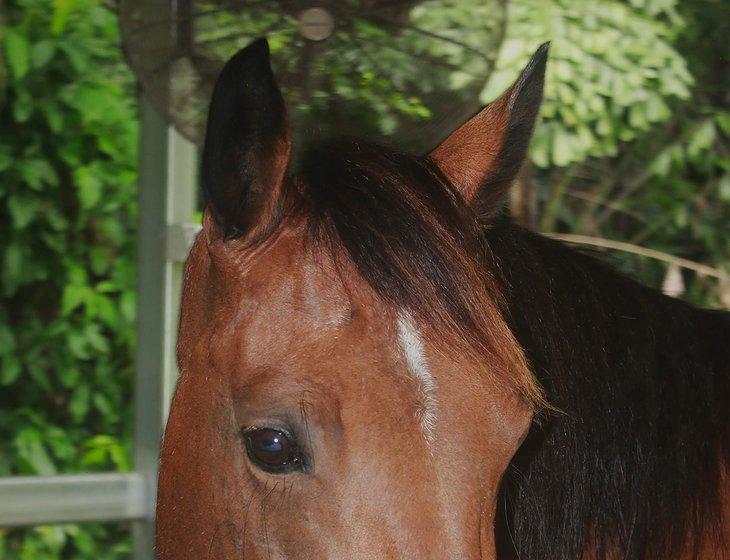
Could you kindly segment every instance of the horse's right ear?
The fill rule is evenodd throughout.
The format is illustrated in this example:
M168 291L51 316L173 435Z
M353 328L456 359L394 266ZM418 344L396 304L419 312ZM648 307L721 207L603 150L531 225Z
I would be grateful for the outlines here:
M268 42L264 39L259 39L234 55L225 65L216 82L209 111L202 163L202 183L212 220L206 220L206 227L216 229L208 234L226 239L245 236L263 230L275 217L278 211L279 195L288 165L291 143L286 107L270 66Z

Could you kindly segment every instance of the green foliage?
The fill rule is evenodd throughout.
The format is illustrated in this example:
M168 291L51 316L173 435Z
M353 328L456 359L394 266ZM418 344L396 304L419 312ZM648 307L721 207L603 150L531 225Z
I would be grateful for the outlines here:
M19 474L27 475L129 469L130 383L135 331L135 259L137 118L132 78L122 61L115 14L94 0L18 0L5 3L3 43L6 80L0 110L0 259L2 266L0 321L0 475ZM64 526L0 532L0 559L123 558L129 554L121 528Z
M730 86L721 53L726 52L726 7L693 1L663 0L633 0L629 2L596 2L595 6L612 5L609 14L623 14L620 24L587 31L588 35L606 33L612 38L602 57L625 58L622 70L613 74L614 83L623 83L630 95L615 95L616 85L599 95L598 112L575 114L575 125L562 108L569 101L554 95L564 86L572 86L590 106L592 91L582 85L595 77L588 67L575 66L571 72L559 70L563 41L556 39L555 58L547 87L547 102L543 124L538 130L532 157L539 169L535 175L542 198L540 226L545 230L569 231L626 241L722 268L730 264L730 158L728 121L730 110L722 93ZM687 298L698 304L730 308L730 286L715 279L686 274ZM612 257L621 267L653 286L660 287L667 265L619 254ZM586 30L567 32L589 57L594 55L589 45L576 39ZM597 122L610 119L610 134L602 137ZM585 127L591 130L578 142L567 137ZM603 17L604 12L596 8L595 17ZM578 24L590 27L591 18ZM651 110L652 102L662 110Z
M482 97L486 103L506 89L538 45L547 40L552 41L543 109L543 123L537 129L531 151L533 162L540 167L565 166L585 160L587 156L600 157L617 155L620 143L629 141L671 116L671 101L688 99L692 80L684 59L671 42L684 23L673 1L636 0L629 3L618 0L598 0L589 2L569 0L513 0L509 6L509 23L497 66Z
M606 215L601 225L610 237L623 237L636 244L650 244L653 248L730 270L730 151L728 147L730 111L718 107L704 106L695 114L684 114L684 118L671 126L671 133L658 142L645 139L642 143L627 147L635 161L645 160L644 164L638 166L638 188L633 192L612 189L615 207L624 217ZM687 298L698 304L730 308L730 293L727 284L700 277L693 278L688 290ZM625 161L632 157L626 154ZM625 217L636 216L634 220Z
M124 536L123 528L115 526L109 527L97 525L59 525L57 526L38 526L22 532L9 532L0 530L0 557L4 560L57 560L61 559L86 560L113 560L128 559L131 555L129 542Z

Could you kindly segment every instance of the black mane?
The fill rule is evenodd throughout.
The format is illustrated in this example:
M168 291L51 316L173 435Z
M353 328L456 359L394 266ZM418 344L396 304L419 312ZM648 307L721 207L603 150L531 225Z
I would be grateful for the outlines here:
M563 413L537 420L503 481L500 557L527 560L579 560L589 538L598 551L597 559L609 558L617 541L625 560L677 558L684 551L697 551L698 538L722 531L720 465L730 460L730 313L697 309L634 282L592 258L504 221L487 230L488 244L499 263L511 315L510 323L549 399ZM715 558L727 558L730 552L718 550Z

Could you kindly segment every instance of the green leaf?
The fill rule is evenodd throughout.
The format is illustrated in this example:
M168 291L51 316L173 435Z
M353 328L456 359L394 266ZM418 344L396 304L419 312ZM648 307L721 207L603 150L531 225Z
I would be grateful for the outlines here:
M20 362L14 354L6 354L0 358L0 385L5 386L9 385L15 382L21 373L21 366Z
M3 281L4 293L9 296L13 294L21 282L23 277L23 267L24 259L22 246L17 243L13 242L6 247L4 256Z
M29 91L24 89L17 89L15 100L12 107L14 120L18 123L24 123L28 121L35 111L35 105L34 100Z
M667 120L672 115L668 105L659 95L653 93L648 97L646 106L647 112L647 118L652 122L659 122Z
M97 542L87 531L76 531L73 535L74 544L84 555L91 558L97 555Z
M654 174L662 177L666 177L669 175L671 168L671 162L672 160L670 152L664 151L657 156L651 163L651 169Z
M31 49L31 64L34 69L40 69L46 66L51 60L55 52L55 46L53 42L47 40L43 41L40 41L34 44Z
M78 197L82 208L87 210L96 206L101 198L102 190L102 184L98 177L89 168L83 167L78 169L75 174L75 178L78 189Z
M49 161L43 159L31 158L18 164L18 169L23 180L33 189L38 191L43 190L44 186L57 186L59 182L58 174Z
M718 192L721 199L729 203L730 203L730 174L725 174L719 179L718 184Z
M552 151L551 155L553 164L562 167L577 159L576 156L575 143L572 136L561 128L557 128L552 144Z
M96 447L89 450L82 456L81 461L85 469L104 467L107 462L107 449L104 447Z
M89 410L91 393L90 388L87 384L80 384L73 391L68 407L71 414L75 422L80 422L85 418Z
M41 433L34 428L24 428L15 436L15 446L17 450L18 456L25 460L32 469L35 474L46 476L56 474L57 470L43 442L43 437Z
M67 338L67 343L70 351L73 356L81 360L86 360L90 358L88 347L88 341L86 336L82 333L75 331L70 331Z
M64 287L61 303L61 312L63 316L68 316L79 307L87 301L90 289L85 285L69 284Z
M116 417L116 411L112 407L109 401L104 394L98 392L94 394L92 399L95 407L102 415L103 417L111 419Z
M693 158L699 157L704 151L708 150L713 143L716 135L713 121L709 119L702 123L694 133L688 143L687 148L688 154Z
M109 450L112 461L116 469L123 472L130 471L132 467L128 454L124 446L118 443L117 443L110 446Z
M33 359L28 356L25 357L26 368L31 379L33 379L37 384L48 395L53 389L45 364L37 356Z
M68 228L68 220L55 208L49 208L43 215L50 227L57 231L62 231Z
M89 252L89 258L92 271L98 276L105 274L109 269L111 265L110 251L107 247L101 246L92 247ZM98 285L96 290L99 290Z
M73 0L53 0L53 12L51 30L54 35L58 35L64 31L68 23L69 16L75 7L76 2Z
M30 66L30 51L28 42L25 36L17 28L7 27L5 31L4 45L5 49L5 55L12 70L15 77L19 80L23 79L28 73Z
M63 131L64 117L64 113L58 104L53 100L46 100L39 104L40 107L51 131L55 134L59 134Z
M69 433L69 429L52 426L46 430L46 441L52 451L55 458L62 459L67 462L76 458L77 450L74 440L73 442L74 435Z
M0 323L0 356L12 352L16 347L16 341L15 336L13 332L9 327L9 326L1 322Z
M730 112L725 112L723 113L719 113L716 117L716 121L724 134L730 136Z
M107 353L109 350L109 343L106 337L102 335L98 326L93 323L86 328L86 335L90 346L95 350L102 353Z
M119 322L119 314L116 307L111 299L102 295L96 295L97 312L97 316L108 326L116 330Z
M89 59L88 52L79 45L68 42L64 42L59 45L59 47L66 55L74 70L77 74L82 75L87 71L90 63ZM81 104L75 106L82 108Z
M60 367L57 373L63 387L67 388L71 388L75 386L79 381L81 377L81 371L77 367L68 365L70 366Z
M549 129L546 127L538 126L534 137L530 147L530 157L535 165L542 168L548 167L550 161L551 137Z
M14 228L17 230L25 229L37 215L41 204L40 198L31 198L27 196L17 195L10 198L7 203L13 224Z
M131 291L125 291L120 298L120 310L122 315L129 323L133 323L136 318L136 306L137 302L136 293Z
M0 145L0 172L4 171L11 167L15 162L13 157L11 154L9 149Z

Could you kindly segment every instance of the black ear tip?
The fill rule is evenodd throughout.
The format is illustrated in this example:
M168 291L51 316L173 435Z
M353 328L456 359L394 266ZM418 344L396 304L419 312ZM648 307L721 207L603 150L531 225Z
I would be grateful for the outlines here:
M516 94L521 91L529 84L533 90L536 86L541 95L549 49L550 43L549 41L540 45L531 58L526 66L521 73L515 85L514 91Z
M539 46L531 58L525 70L525 74L533 74L536 70L543 73L546 65L550 46L550 41L547 41Z
M266 38L259 38L240 50L226 63L225 67L236 69L243 67L265 67L269 66L270 54L268 42Z
M539 46L519 76L510 92L510 102L512 110L516 106L520 106L539 107L542 98L546 66L550 42L546 42Z
M268 59L270 52L268 41L264 36L255 40L243 49L253 55L263 56Z

